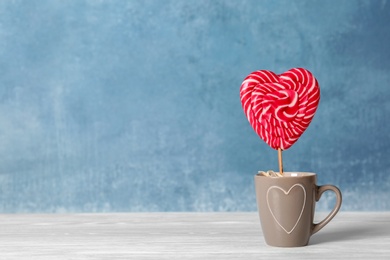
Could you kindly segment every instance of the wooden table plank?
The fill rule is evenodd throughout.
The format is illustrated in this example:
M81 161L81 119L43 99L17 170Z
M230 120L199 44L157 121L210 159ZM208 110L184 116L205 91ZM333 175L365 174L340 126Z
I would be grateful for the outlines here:
M10 215L4 214L0 216L0 259L12 260L17 259L179 259L323 259L390 259L390 212L353 213L341 212L322 230L311 238L309 246L297 248L276 248L265 245L257 213L132 213L110 214L82 214ZM323 216L319 214L318 220Z

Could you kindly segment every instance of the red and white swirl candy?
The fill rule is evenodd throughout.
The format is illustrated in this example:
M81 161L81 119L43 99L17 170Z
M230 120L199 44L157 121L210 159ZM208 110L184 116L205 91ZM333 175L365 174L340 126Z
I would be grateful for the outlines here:
M253 72L246 77L241 86L240 91L240 97L244 111L250 123L257 134L272 148L286 150L294 144L306 129L309 125L316 111L320 98L320 91L318 83L310 71L302 68L293 68L279 75L267 70L260 70Z

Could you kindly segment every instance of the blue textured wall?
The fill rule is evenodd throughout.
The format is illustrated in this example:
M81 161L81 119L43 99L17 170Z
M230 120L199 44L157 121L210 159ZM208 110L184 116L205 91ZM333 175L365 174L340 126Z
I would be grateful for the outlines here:
M293 67L304 67L313 72L321 86L321 102L313 122L297 143L283 154L285 171L313 171L319 173L319 184L332 183L340 187L344 196L343 210L390 210L390 142L389 137L390 119L390 1L302 1L198 1L160 0L106 1L1 0L0 5L0 212L142 211L216 211L256 210L252 176L259 170L277 169L277 153L260 140L251 128L242 110L239 98L239 87L244 77L253 70L268 69L280 73ZM330 209L334 196L326 193L318 207L323 210Z

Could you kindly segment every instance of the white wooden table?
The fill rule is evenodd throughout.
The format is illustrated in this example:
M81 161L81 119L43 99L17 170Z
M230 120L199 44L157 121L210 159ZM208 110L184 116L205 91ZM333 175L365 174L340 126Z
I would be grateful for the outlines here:
M270 259L390 259L390 212L374 213L356 213L340 212L324 229L312 236L309 246L297 248L276 248L265 245L257 212L249 213L134 213L112 214L78 214L14 215L0 214L0 260L28 259L155 259ZM317 220L325 214L318 214Z

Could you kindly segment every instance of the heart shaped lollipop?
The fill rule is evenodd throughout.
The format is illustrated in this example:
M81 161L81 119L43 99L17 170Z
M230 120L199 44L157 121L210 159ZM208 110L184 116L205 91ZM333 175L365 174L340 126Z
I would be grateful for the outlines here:
M257 134L272 148L278 150L286 150L294 144L306 129L309 125L316 111L320 98L320 91L318 83L310 71L302 68L293 68L279 75L267 70L260 70L253 72L246 77L243 82L240 89L240 97L244 111L250 123Z

